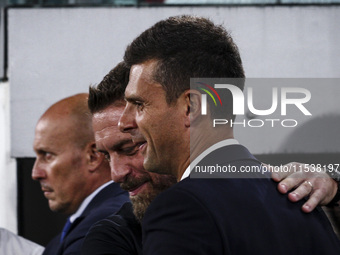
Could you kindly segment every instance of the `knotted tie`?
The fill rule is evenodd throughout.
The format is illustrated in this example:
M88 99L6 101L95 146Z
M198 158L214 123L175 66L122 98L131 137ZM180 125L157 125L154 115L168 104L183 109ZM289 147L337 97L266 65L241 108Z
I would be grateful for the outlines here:
M72 224L70 221L69 217L66 222L62 231L60 242L62 242L65 236L69 230Z

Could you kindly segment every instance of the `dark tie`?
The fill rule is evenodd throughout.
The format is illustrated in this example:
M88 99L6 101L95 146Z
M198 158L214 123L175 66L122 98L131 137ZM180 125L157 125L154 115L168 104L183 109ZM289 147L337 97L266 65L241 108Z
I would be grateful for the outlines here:
M68 217L66 224L65 224L63 229L62 232L60 242L62 242L65 236L69 230L72 224L70 221L70 220Z

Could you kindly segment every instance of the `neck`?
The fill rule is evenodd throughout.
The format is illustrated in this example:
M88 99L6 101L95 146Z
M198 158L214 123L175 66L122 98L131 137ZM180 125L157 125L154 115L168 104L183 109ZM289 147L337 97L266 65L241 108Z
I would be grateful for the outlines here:
M181 179L186 169L189 167L190 163L190 160L191 158L189 154L188 156L185 160L179 167L177 173L178 173L176 177L177 178L177 182L179 182Z
M191 162L207 149L213 145L223 140L229 139L233 139L234 138L233 131L230 127L229 129L224 127L225 128L212 128L203 132L197 132L197 130L192 130L190 140L190 160Z

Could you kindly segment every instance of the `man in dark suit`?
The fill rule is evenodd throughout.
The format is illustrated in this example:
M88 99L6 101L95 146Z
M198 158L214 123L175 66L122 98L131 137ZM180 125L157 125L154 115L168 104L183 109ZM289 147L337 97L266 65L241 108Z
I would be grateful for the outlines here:
M206 115L201 115L202 103L202 95L197 87L190 88L189 79L199 77L235 78L232 84L243 90L244 72L238 50L231 37L224 29L203 18L185 16L169 18L159 22L136 38L127 48L124 59L131 69L129 83L125 92L126 106L119 123L121 131L130 133L144 156L144 166L147 171L174 175L179 182L156 197L149 207L142 222L143 232L143 254L316 254L340 254L340 244L324 214L319 207L308 215L302 212L299 205L292 204L276 191L276 187L267 174L262 172L261 164L242 146L234 138L232 126L225 125L216 127L212 126L212 119L219 118L234 120L231 94L226 94L222 99L224 107L216 107L208 102ZM191 169L197 166L209 167L217 165L224 169L234 169L226 173L222 172L209 179L204 171L197 171L197 175L188 179ZM257 169L259 172L246 175L234 174L247 167Z
M44 254L80 254L80 248L87 232L94 223L117 211L125 202L129 201L127 193L111 180L110 167L103 154L98 152L95 145L91 115L87 105L88 94L79 94L60 101L51 106L42 116L37 123L34 142L34 147L37 157L32 172L32 178L40 182L42 190L47 199L51 210L69 216L63 231L47 245Z
M90 87L89 94L89 107L93 116L92 120L98 149L106 155L112 165L112 176L116 182L122 183L122 187L130 190L131 184L148 183L140 192L131 194L132 207L130 203L126 203L116 214L113 214L93 225L86 236L82 249L82 254L86 255L103 254L142 254L142 232L140 224L144 215L145 210L157 194L176 182L176 180L165 182L166 177L156 179L157 174L146 172L142 165L143 159L138 150L133 144L128 134L120 133L117 127L118 123L118 117L123 111L125 104L123 100L124 95L124 91L128 82L128 78L129 70L123 62L121 62L105 76L103 80L96 86ZM325 194L319 199L325 199L330 194L326 190L332 188L332 180L326 181L327 175L323 176L322 187ZM309 181L314 181L317 185L318 181L312 178L316 176L310 176ZM151 179L145 176L154 176ZM144 175L144 179L139 177ZM160 177L165 175L157 175Z
M130 134L120 132L118 126L118 121L125 107L124 94L125 89L128 79L129 69L122 63L120 63L104 77L104 79L95 87L91 87L89 93L89 107L93 116L92 120L96 143L98 150L103 153L110 162L112 177L115 182L121 183L121 188L128 191L132 205L127 203L116 213L96 223L90 230L86 237L81 251L83 255L108 254L126 255L137 254L142 254L142 236L140 222L147 207L156 196L165 189L176 183L176 179L172 176L155 174L147 172L143 167L143 158L139 151L137 146L132 142Z

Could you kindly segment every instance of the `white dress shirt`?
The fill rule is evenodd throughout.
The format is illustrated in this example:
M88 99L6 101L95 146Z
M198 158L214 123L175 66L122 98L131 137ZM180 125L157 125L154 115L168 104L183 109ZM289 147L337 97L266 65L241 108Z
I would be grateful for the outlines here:
M239 144L239 142L235 139L225 139L227 140L223 140L211 146L203 152L196 158L190 164L185 171L182 176L180 181L181 181L190 175L191 170L205 157L212 152L222 147L228 146L230 145Z
M112 181L110 181L104 184L99 187L93 192L83 201L78 209L74 214L69 217L70 218L70 222L72 223L81 215L92 200L100 191L112 183L114 182Z

